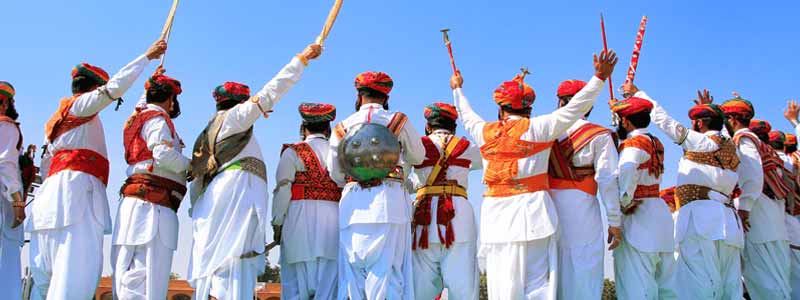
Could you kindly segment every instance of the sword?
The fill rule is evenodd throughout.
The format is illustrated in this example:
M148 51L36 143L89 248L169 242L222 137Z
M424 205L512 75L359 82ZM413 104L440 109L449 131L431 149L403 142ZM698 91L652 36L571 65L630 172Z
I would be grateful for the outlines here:
M646 27L647 23L647 17L643 16L641 20L636 39L630 65L628 71L625 83L633 83L637 68L644 37Z
M252 258L263 254L267 254L270 250L277 246L279 242L278 241L274 241L269 244L265 245L265 248L263 252L261 252L251 251L243 254L239 257L242 259Z
M343 3L343 0L336 0L333 6L330 11L326 21L323 27L322 31L316 40L316 44L322 46L325 40L328 36L337 18L339 12Z
M161 34L160 39L166 42L169 40L171 33L173 23L176 10L180 0L174 0L172 5ZM161 56L160 66L163 66L165 62L166 52Z
M607 41L604 22L604 18L602 13L600 13L600 21L602 37L603 44L603 48L606 53L608 52ZM609 85L610 101L614 101L613 83L610 73L607 79ZM612 113L612 126L617 126L618 122L616 114Z
M451 44L448 33L449 32L449 28L445 28L441 30L440 30L443 34L444 42L449 54L451 64L454 74L456 74L459 72L454 61L454 58Z

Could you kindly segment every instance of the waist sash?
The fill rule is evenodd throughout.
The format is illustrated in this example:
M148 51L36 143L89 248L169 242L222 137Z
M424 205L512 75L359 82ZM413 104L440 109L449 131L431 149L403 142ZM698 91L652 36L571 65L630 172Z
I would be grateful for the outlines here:
M105 185L108 183L109 169L109 161L99 153L88 149L67 149L56 151L51 160L51 165L47 177L49 177L63 170L70 170L83 172L91 175L95 177Z
M166 178L149 174L133 174L127 179L120 192L123 196L136 198L141 200L172 209L176 213L180 205L181 201L187 190L186 186L182 184ZM177 192L180 196L174 194Z

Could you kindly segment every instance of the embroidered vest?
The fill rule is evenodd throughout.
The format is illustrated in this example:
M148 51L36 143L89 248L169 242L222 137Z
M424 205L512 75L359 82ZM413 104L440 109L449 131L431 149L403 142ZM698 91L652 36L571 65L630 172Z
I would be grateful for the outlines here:
M163 117L167 124L173 138L178 138L173 123L168 114L154 109L146 109L144 110L135 112L126 122L123 133L123 142L125 149L125 157L127 164L132 165L144 161L153 159L153 154L147 145L147 141L141 136L141 132L145 123L150 120L157 117Z
M764 181L763 190L762 192L770 198L775 199L785 199L790 191L789 187L785 183L779 171L783 169L783 161L771 147L767 143L763 143L756 135L750 132L740 132L733 137L733 142L739 147L742 138L749 139L755 144L761 158Z
M526 118L514 120L507 120L489 123L484 126L483 135L485 143L480 149L483 157L488 162L484 172L484 181L488 187L484 196L493 197L504 197L527 193L531 193L549 189L549 178L547 173L517 179L518 171L518 160L530 157L540 152L550 149L552 142L533 142L521 140L521 136L529 130L530 120Z
M466 198L466 190L455 182L447 181L447 171L450 166L457 166L465 168L470 168L471 160L459 158L469 148L470 143L466 138L450 137L442 148L442 154L429 137L425 136L421 139L426 151L426 159L419 165L413 167L418 168L433 167L427 179L425 186L417 191L417 199L412 224L413 235L412 250L416 250L417 246L423 249L429 248L429 227L432 221L431 204L434 196L438 196L437 207L437 224L445 226L445 234L442 234L441 228L437 226L439 239L448 249L455 240L455 233L451 222L455 215L455 210L452 198L454 194ZM419 239L417 237L417 226L422 227Z
M98 115L96 114L85 117L80 117L70 114L71 108L80 95L79 94L61 100L58 110L54 113L45 125L45 134L48 142L52 143L57 138L63 134L71 130L87 123L94 119Z
M593 139L604 134L611 134L611 131L601 126L595 124L587 123L573 132L565 139L561 141L555 141L552 146L550 155L548 173L550 177L550 184L552 189L577 189L591 195L595 195L597 191L597 184L594 178L595 170L593 165L580 167L574 166L573 161L574 155L590 144Z
M288 148L294 150L298 157L304 164L306 171L295 173L295 180L292 184L291 189L291 200L321 200L337 202L340 200L342 189L330 178L329 173L322 165L312 148L305 142L283 145L281 153Z
M720 135L708 136L712 141L718 145L717 151L705 152L684 151L684 159L700 164L706 165L726 170L737 171L740 161L736 151L736 147L731 140ZM710 198L709 193L714 190L709 187L692 184L686 184L675 187L675 198L676 210L685 205L693 201L700 200L706 200ZM722 194L724 193L717 191Z
M218 168L230 161L240 153L245 147L252 137L253 131L252 126L247 130L227 137L221 140L217 139L223 123L228 112L217 114L211 119L206 127L199 135L194 144L190 172L195 178L199 180L204 189L218 173L221 172ZM243 170L248 170L251 168L240 168ZM261 167L263 168L263 162L260 162Z
M664 171L664 150L663 145L660 140L649 134L644 135L637 135L623 141L620 145L620 152L627 148L632 147L645 151L650 156L649 160L639 165L638 170L647 170L649 175L656 177L660 177ZM653 185L638 185L635 191L634 199L653 198L659 197L659 184Z

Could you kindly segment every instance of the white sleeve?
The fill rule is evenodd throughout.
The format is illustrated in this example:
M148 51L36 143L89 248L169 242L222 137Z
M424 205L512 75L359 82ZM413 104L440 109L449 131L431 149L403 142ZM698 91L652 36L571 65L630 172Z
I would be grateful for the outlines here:
M454 104L463 123L463 124L467 131L473 138L478 145L484 145L483 136L483 128L486 123L472 108L467 97L463 93L462 88L457 88L453 90Z
M548 141L557 139L567 131L577 120L582 118L585 114L591 110L596 99L599 95L604 85L604 81L594 76L581 91L580 91L564 106L551 113L533 119L531 123L531 130L535 132L535 136Z
M595 180L598 185L598 192L602 201L600 204L605 206L609 226L619 227L621 223L621 215L619 196L619 186L617 178L617 168L619 159L617 151L610 134L604 134L595 138L591 143L592 151L594 154Z
M740 158L740 163L737 170L739 177L739 186L741 190L741 194L739 197L739 205L738 209L748 211L750 211L762 193L763 187L763 172L761 158L756 146L750 139L742 138L737 148L737 153Z
M70 111L74 115L80 117L90 116L96 114L109 105L114 100L122 97L129 88L133 85L147 65L149 61L145 55L141 55L120 70L113 76L109 80L106 84L93 91L83 94L76 99Z
M622 208L628 207L634 198L635 192L639 179L639 174L638 169L639 165L650 159L650 155L646 152L640 149L633 147L628 147L621 152L619 158L619 179L619 188L620 194L619 201Z
M411 166L421 164L425 158L425 149L421 141L421 137L417 131L408 123L406 123L401 130L398 138L403 148L404 161L406 165Z
M172 134L166 122L163 117L159 116L146 121L142 128L142 136L147 142L148 149L152 150L153 156L153 161L154 167L161 169L168 170L174 173L182 173L186 172L191 161L181 153L180 140L173 138Z
M19 140L19 133L17 127L13 124L6 122L0 122L0 141L4 141L0 143L0 194L1 198L5 198L12 202L10 195L17 192L21 192L22 188L21 179L21 175L19 167L19 152L16 147Z
M326 166L329 171L331 179L339 186L342 187L346 185L346 177L339 163L338 152L338 148L341 141L336 134L332 134L329 139L330 143L330 149L328 152L328 156Z
M302 163L297 156L296 152L292 148L287 148L281 156L276 173L276 187L274 191L272 210L272 225L282 226L283 225L289 206L291 199L291 191L292 185L295 180L295 175L298 170L297 165Z
M470 170L481 170L483 167L483 161L481 155L480 148L474 143L470 141L470 146L464 153L461 157L470 160L471 164L470 166Z

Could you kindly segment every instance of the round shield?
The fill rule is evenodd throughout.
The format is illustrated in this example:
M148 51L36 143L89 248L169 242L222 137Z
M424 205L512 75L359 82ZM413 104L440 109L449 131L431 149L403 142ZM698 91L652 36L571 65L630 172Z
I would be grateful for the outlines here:
M362 182L377 179L381 179L386 178L393 169L397 166L401 150L400 144L398 140L387 127L379 124L371 123L361 123L353 126L347 130L347 133L338 147L338 154L343 171L348 175L357 181Z

